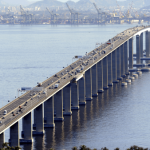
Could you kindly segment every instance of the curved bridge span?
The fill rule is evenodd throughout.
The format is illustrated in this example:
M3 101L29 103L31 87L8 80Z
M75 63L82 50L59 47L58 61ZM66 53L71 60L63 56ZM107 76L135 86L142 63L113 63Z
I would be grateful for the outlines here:
M32 89L14 100L2 108L0 110L0 148L1 148L5 138L5 134L4 133L6 129L10 128L10 140L9 142L11 146L18 146L22 143L33 143L32 136L35 135L44 134L44 128L50 128L55 127L55 121L64 121L63 115L72 115L72 111L80 109L80 105L86 105L86 101L92 100L92 98L97 96L99 92L100 93L109 88L109 86L113 86L113 83L118 83L120 79L127 82L122 84L128 84L126 83L135 78L133 77L141 73L140 71L150 70L147 66L150 60L149 53L150 55L150 26L139 26L125 30L100 46L87 54L59 72L55 75L42 82L42 83L37 85L42 89L38 92ZM19 121L21 118L23 120L22 125L23 123L22 139L20 139L19 134ZM133 37L136 37L136 54L133 54ZM133 57L136 56L136 64L133 64ZM32 114L34 110L34 119L32 119ZM145 35L145 43L142 40ZM143 50L144 44L145 44L145 50ZM7 113L3 114L6 109ZM132 72L138 73L136 75Z

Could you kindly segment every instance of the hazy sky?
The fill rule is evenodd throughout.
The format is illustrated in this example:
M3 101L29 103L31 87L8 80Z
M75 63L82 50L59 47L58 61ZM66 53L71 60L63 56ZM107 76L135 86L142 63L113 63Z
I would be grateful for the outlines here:
M56 1L66 2L70 0L68 0L58 0ZM41 0L27 0L31 2L39 1ZM69 1L73 1L76 2L80 0L71 0Z

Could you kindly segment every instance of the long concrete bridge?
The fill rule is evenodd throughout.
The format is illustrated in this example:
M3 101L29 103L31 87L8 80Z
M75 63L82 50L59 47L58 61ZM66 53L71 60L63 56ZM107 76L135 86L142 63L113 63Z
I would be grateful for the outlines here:
M41 87L41 91L36 92L33 90L28 91L5 106L0 109L0 147L2 147L2 143L4 143L5 135L5 130L10 128L10 138L9 142L11 146L18 146L22 143L32 143L33 135L44 135L44 128L50 128L55 127L55 121L64 121L64 115L72 115L72 111L80 109L80 105L86 105L86 101L92 100L92 98L97 96L99 92L100 93L109 88L109 86L113 86L113 83L117 84L119 80L123 81L126 78L134 79L134 72L140 73L139 70L149 70L144 63L148 64L150 59L149 57L150 51L150 26L138 26L126 30L117 35L100 46L76 61L53 76L39 84L37 86ZM133 37L136 36L136 64L133 64ZM22 119L22 138L19 137L19 120ZM146 48L146 57L143 53L143 47L144 43ZM34 119L32 119L32 114L34 110ZM145 44L143 41L143 36L145 36ZM7 110L7 112L4 116L4 114Z

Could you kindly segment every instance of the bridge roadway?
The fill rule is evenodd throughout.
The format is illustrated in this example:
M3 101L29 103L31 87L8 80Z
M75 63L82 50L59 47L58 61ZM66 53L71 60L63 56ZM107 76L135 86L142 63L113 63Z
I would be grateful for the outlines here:
M37 92L36 93L31 90L32 91L27 92L14 100L6 105L0 109L0 121L3 121L0 125L0 134L4 132L6 129L10 127L18 121L45 101L54 95L60 90L64 88L66 85L70 84L71 80L77 75L78 75L77 69L79 69L84 68L81 72L85 73L84 72L93 66L113 51L122 44L124 43L141 30L148 28L148 26L139 26L141 27L137 27L131 28L122 32L111 39L112 44L108 46L107 42L103 44L86 55L82 58L73 63L59 72L57 74L58 77L53 76L42 82L42 88L47 89L47 93L45 94L44 95L43 91ZM59 84L58 88L54 88L54 86L57 82ZM7 114L3 115L4 110L7 110ZM14 112L16 116L13 116L12 112ZM19 107L19 105L20 107L21 106L22 108L21 112Z

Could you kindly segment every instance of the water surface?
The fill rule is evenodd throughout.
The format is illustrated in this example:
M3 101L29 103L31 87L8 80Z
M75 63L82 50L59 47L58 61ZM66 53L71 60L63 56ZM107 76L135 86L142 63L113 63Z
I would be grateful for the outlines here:
M69 150L74 146L78 147L84 144L91 148L101 148L106 146L111 150L117 147L125 149L133 145L137 145L145 147L150 147L150 128L149 124L150 122L149 91L150 79L149 81L150 73L145 73L125 88L120 85L122 84L114 84L111 88L92 100L87 102L86 106L81 106L79 111L73 111L72 117L65 116L65 121L61 123L55 123L56 127L53 129L45 129L45 136L40 136L34 137L34 141L33 145L22 145L23 149L27 150L31 149L38 150L46 150L52 147L58 150L64 149ZM9 99L11 102L17 95L17 89L24 86L31 87L35 86L37 82L43 82L46 78L51 76L72 62L72 58L76 55L82 55L94 49L97 42L105 42L117 34L131 27L136 26L136 24L124 24L122 25L114 25L98 26L94 25L76 26L19 26L0 26L0 42L1 46L0 51L0 97L1 107L7 104ZM6 132L6 142L9 137L9 128ZM20 131L21 129L21 120L20 122Z

